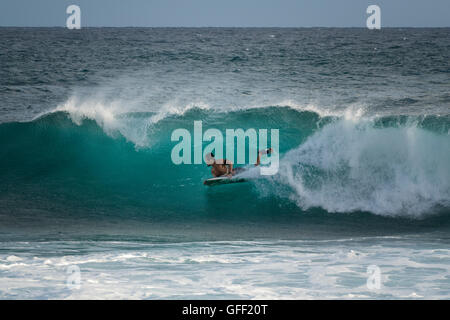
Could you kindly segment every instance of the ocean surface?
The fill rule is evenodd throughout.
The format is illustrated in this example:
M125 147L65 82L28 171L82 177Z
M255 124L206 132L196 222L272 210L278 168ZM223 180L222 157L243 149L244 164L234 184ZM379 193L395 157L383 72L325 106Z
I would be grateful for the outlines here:
M0 28L0 299L94 299L98 298L141 299L304 299L422 299L450 299L450 28L411 29L249 28L84 28L78 31L61 28ZM171 161L172 132L182 127L193 133L193 124L200 119L205 129L279 129L280 165L277 175L257 177L246 183L207 187L202 182L212 175L206 164L176 165Z

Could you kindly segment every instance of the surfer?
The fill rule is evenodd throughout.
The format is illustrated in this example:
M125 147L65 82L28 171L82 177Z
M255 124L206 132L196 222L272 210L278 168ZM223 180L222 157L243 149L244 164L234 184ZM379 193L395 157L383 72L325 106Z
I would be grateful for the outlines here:
M246 169L242 168L234 168L231 160L225 159L215 159L214 153L210 153L205 156L205 161L207 165L212 167L211 170L212 175L215 177L225 176L230 177ZM260 166L260 159L261 155L265 154L269 154L272 152L272 148L267 149L258 151L257 160L254 166Z

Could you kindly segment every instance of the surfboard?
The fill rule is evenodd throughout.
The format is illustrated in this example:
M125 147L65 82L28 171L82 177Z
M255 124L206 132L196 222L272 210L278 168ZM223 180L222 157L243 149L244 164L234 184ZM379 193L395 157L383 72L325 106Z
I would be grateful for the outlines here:
M225 184L236 183L246 182L247 180L243 178L232 177L228 177L224 176L226 177L217 177L208 179L204 181L204 185L210 186L219 185Z

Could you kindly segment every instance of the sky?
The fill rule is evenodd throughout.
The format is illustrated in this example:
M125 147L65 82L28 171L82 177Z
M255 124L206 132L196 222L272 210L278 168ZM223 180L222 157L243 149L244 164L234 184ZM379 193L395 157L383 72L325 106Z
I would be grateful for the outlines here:
M25 26L34 27L65 26L67 17L66 8L73 3L81 7L81 27L121 27L125 26L146 27L365 27L368 15L366 11L368 6L374 4L381 8L381 27L450 27L450 0L31 0L0 0L0 26Z

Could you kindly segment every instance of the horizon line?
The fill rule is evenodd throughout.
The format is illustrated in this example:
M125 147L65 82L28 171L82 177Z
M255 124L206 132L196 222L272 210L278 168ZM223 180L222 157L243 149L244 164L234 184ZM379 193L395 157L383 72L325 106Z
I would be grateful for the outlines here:
M243 29L300 29L302 28L309 29L315 28L336 29L369 29L364 26L348 26L344 27L340 26L339 27L329 26L81 26L80 30L81 29L86 28L184 28L188 29L213 28L219 28L224 29L228 28ZM398 29L402 28L419 29L419 28L423 29L450 28L450 26L382 26L381 29ZM67 26L24 26L6 25L4 26L0 25L0 28L62 28L67 29Z

